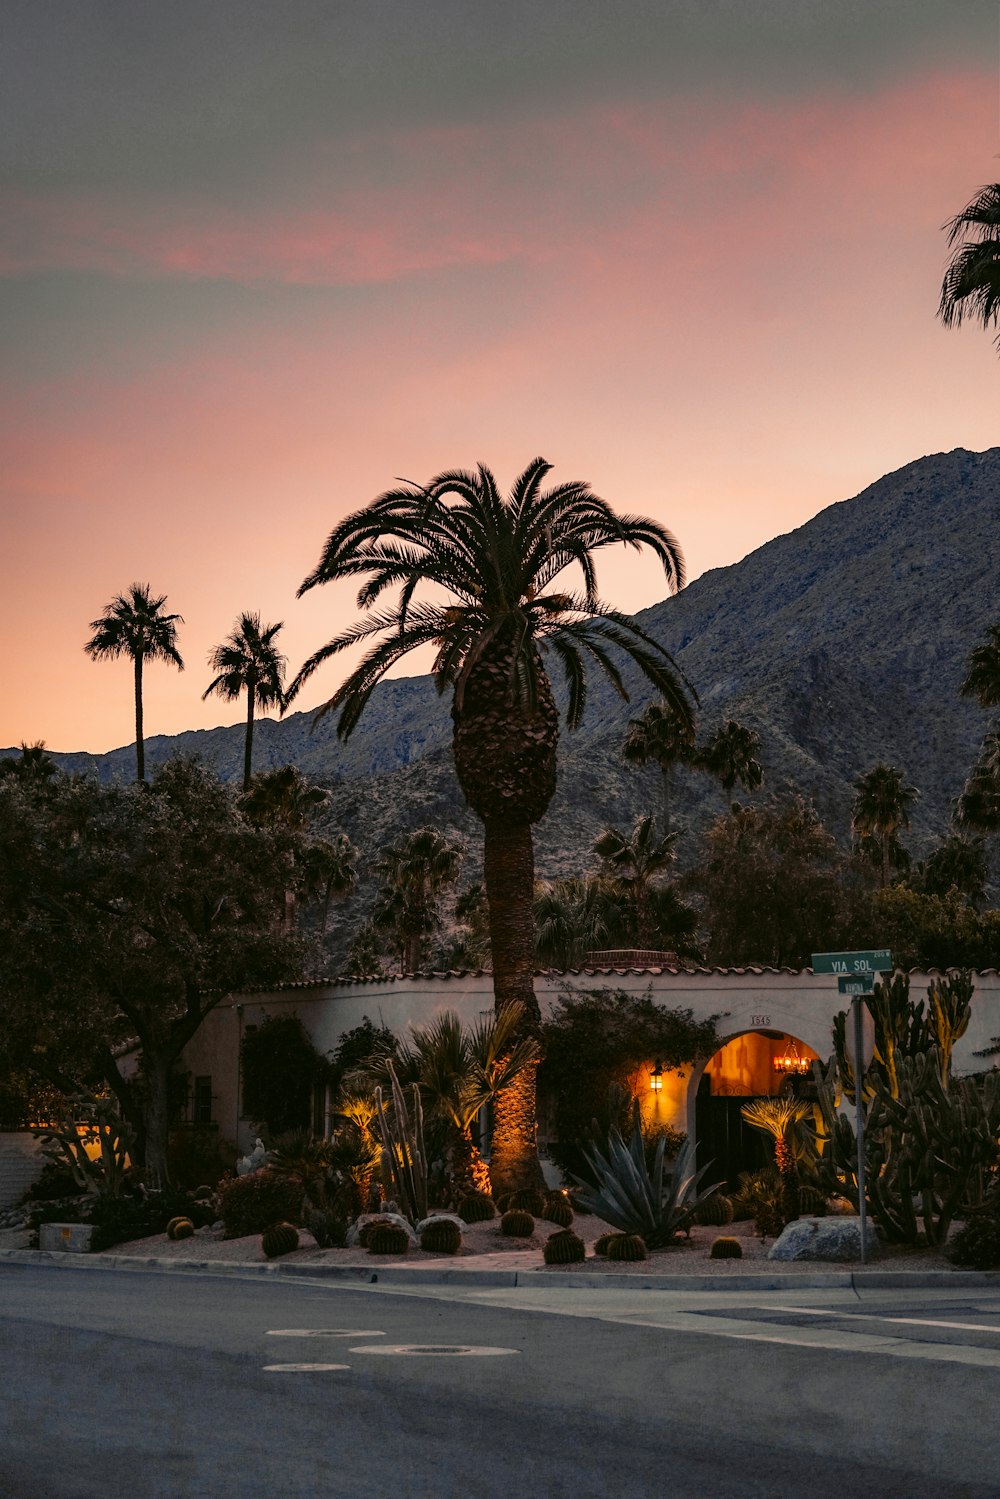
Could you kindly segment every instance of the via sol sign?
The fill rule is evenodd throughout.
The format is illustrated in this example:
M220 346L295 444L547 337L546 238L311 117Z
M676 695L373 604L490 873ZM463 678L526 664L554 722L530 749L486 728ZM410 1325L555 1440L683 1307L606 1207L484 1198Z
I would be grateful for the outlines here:
M866 951L812 954L811 964L814 974L852 975L891 972L894 966L890 949L880 949Z

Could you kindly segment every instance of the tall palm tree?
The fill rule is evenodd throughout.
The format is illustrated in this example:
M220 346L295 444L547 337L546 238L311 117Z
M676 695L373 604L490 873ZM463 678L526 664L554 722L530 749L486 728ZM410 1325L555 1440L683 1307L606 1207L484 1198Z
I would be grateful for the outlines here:
M283 679L286 659L277 649L273 641L284 624L262 626L259 614L243 613L229 637L209 655L209 667L218 673L203 694L203 700L213 693L233 702L246 690L248 700L244 763L243 791L248 794L251 785L253 732L256 707L284 707Z
M20 758L8 757L0 760L0 777L9 775L30 786L39 787L47 785L58 773L58 766L48 753L44 741L40 740L30 744L22 740Z
M442 891L457 878L465 850L463 845L450 840L434 828L426 827L415 831L395 844L385 846L371 868L383 881L374 917L375 925L392 932L398 940L403 973L415 973L420 967L421 946L439 924L438 908Z
M315 811L329 802L330 792L315 785L295 766L287 765L278 769L256 773L243 803L244 813L257 826L282 826L299 831L304 829Z
M603 861L605 874L618 883L632 904L635 914L636 938L639 948L652 948L655 939L650 904L651 890L655 883L673 864L676 833L660 839L655 830L653 819L650 815L641 815L628 835L613 827L606 828L594 844L594 851Z
M761 749L760 737L753 729L729 719L696 754L693 762L720 781L728 801L737 782L747 791L756 791L763 785L764 773L758 757Z
M176 646L176 624L183 621L182 615L163 613L166 596L152 598L150 584L133 583L125 594L116 596L105 608L103 614L89 625L94 634L83 649L95 660L131 656L134 669L134 682L137 782L145 782L142 682L144 661L149 660L170 661L183 671L184 664Z
M612 882L594 875L581 878L566 878L541 883L536 887L535 906L536 957L540 966L548 966L562 971L583 965L587 952L626 945L622 939L629 919L622 909L621 892Z
M899 852L898 829L910 827L909 809L920 796L916 788L903 785L903 772L880 761L868 772L857 778L854 784L856 795L852 810L851 830L861 839L873 839L880 853L880 883L884 888L889 882L891 859L894 852Z
M668 652L629 617L600 601L593 554L613 544L648 545L659 558L671 589L683 583L683 560L673 536L652 520L618 515L582 482L541 488L550 465L539 457L519 477L504 499L490 470L442 472L424 488L408 484L387 493L343 521L330 535L319 564L298 592L350 575L368 577L358 596L359 608L370 610L389 587L400 586L397 604L371 613L309 657L292 685L291 697L323 662L360 641L376 642L320 712L339 709L338 735L351 734L376 684L401 657L421 645L437 645L433 672L440 692L452 687L453 747L458 778L466 800L484 823L484 867L489 910L495 1001L498 1010L518 1000L531 1027L541 1023L533 988L533 825L544 815L555 789L558 716L542 652L562 668L568 686L567 723L579 725L586 700L585 661L601 667L622 695L628 697L613 655L616 648L632 660L683 720L692 717L687 689ZM542 1181L535 1143L535 1078L529 1068L498 1100L492 1146L493 1176L503 1189ZM582 570L583 591L575 594L553 588L556 578L574 563ZM430 600L415 601L421 584L431 587Z
M959 826L989 833L1000 832L1000 732L994 731L985 735L977 758L957 803L955 821Z
M1000 308L1000 184L990 184L981 188L975 198L958 214L944 225L952 255L944 275L938 312L946 326L958 326L969 316L986 328L997 325Z
M970 654L967 673L959 689L962 695L975 697L984 708L1000 706L1000 622L988 626L985 641L974 649Z
M662 805L661 820L664 833L670 835L673 772L677 764L691 764L695 756L694 729L690 719L681 719L667 702L651 702L640 717L630 721L622 753L626 762L642 765L652 762L659 767L662 779Z

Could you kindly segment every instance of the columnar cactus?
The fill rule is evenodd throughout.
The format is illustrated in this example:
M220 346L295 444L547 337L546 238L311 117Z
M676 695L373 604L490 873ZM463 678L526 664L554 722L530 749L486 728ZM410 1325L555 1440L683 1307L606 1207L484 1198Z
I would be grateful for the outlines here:
M546 1265L560 1265L583 1262L585 1258L585 1248L584 1241L570 1230L560 1230L550 1236L543 1247L543 1257Z
M291 1252L299 1247L299 1237L297 1229L291 1224L286 1222L281 1222L273 1225L264 1231L262 1238L262 1248L266 1257L270 1259L278 1257Z

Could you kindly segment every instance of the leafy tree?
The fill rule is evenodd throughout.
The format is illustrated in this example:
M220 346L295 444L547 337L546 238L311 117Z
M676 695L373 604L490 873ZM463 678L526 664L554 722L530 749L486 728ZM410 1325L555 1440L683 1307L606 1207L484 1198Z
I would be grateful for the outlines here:
M1000 308L1000 184L990 184L981 188L975 198L958 214L944 225L953 254L944 274L938 312L947 327L958 326L969 316L984 328L996 325Z
M418 972L428 940L440 925L440 899L446 887L456 880L464 853L464 845L451 841L434 828L424 827L385 847L371 869L383 882L377 898L373 919L375 926L389 933L399 949L402 973Z
M327 1079L328 1064L316 1049L298 1015L265 1016L259 1026L246 1029L242 1038L240 1054L242 1082L243 1113L272 1138L293 1131L306 1131L311 1127L313 1090Z
M330 1062L331 1085L339 1090L348 1075L360 1068L376 1055L396 1055L398 1040L393 1031L385 1026L376 1027L369 1017L364 1016L361 1024L343 1034L332 1054Z
M877 891L873 908L872 928L880 944L890 948L898 965L904 968L935 969L943 970L954 967L977 969L1000 966L1000 912L990 910L979 913L954 888L941 895L917 892L900 884Z
M727 720L695 755L693 762L720 781L728 800L738 782L748 792L757 791L764 783L764 772L759 760L761 745L760 737L754 730L733 720Z
M317 650L296 675L291 697L323 662L362 641L375 643L320 712L339 708L338 735L351 734L378 680L410 650L432 643L438 650L432 670L440 692L451 688L455 766L464 796L484 824L484 858L496 1007L519 1001L530 1029L541 1021L533 988L533 826L544 814L555 790L558 715L541 651L562 668L568 688L567 723L579 725L586 701L585 661L597 665L624 697L625 687L613 656L617 650L634 664L684 720L691 717L686 689L668 652L631 618L599 600L593 554L613 544L648 545L660 560L671 587L684 582L681 554L669 532L651 520L618 515L581 482L541 488L550 465L538 458L518 478L508 499L502 498L490 470L442 472L425 487L407 485L387 493L334 528L318 566L298 592L344 577L367 577L357 601L370 615ZM492 1144L493 1176L501 1189L542 1182L534 1139L534 1078L529 1068L498 1100ZM583 572L583 593L573 594L552 587L558 576L575 563ZM372 609L387 589L401 588L396 607ZM431 588L430 600L416 601L422 584Z
M719 965L756 964L798 967L808 966L812 952L851 946L858 936L869 931L868 892L862 872L843 859L811 804L796 794L761 806L738 808L716 820L705 834L699 859L685 881L700 899L703 926L707 929L709 959Z
M655 936L650 905L650 894L656 882L674 865L676 834L669 834L664 838L657 837L652 817L645 815L639 817L628 835L615 828L606 828L594 843L594 851L602 860L605 876L614 882L623 893L633 909L637 940L640 948L651 948Z
M236 701L244 690L247 695L247 722L245 740L243 792L249 793L251 785L253 731L256 707L284 707L283 679L286 662L274 643L283 623L262 626L259 614L242 613L229 637L210 654L209 665L217 674L203 694L203 700L214 693L229 701Z
M345 975L349 977L362 978L383 977L387 972L383 955L383 949L379 933L372 921L366 921L358 928L351 943L344 968Z
M538 1082L552 1102L556 1140L551 1155L565 1173L589 1176L582 1147L596 1121L599 1131L622 1126L623 1119L610 1117L608 1101L616 1084L628 1105L645 1084L644 1068L657 1057L668 1070L690 1064L697 1058L710 1056L717 1047L716 1017L696 1022L691 1009L661 1007L648 996L635 996L620 990L599 989L582 991L565 989L542 1028L543 1057Z
M0 1044L6 1064L23 1067L68 1095L99 1082L109 1087L137 1138L138 1159L152 1172L166 1177L172 1069L203 1020L227 993L301 976L301 945L279 931L274 912L273 887L289 878L294 850L292 835L253 827L242 815L234 795L195 762L173 760L159 770L149 790L65 780L40 798L6 778L0 782L0 992L6 1020ZM138 1048L138 1072L130 1065Z
M979 905L984 898L989 876L989 866L983 840L952 833L946 836L925 860L918 865L910 882L918 892L929 895L945 896L952 889L974 906Z
M116 596L105 608L103 614L89 625L94 634L83 649L95 660L129 656L133 660L137 773L137 781L145 781L142 684L145 660L170 661L182 670L184 664L176 646L176 623L184 621L180 614L164 614L166 596L152 597L150 584L133 583L126 594Z
M666 835L670 834L673 774L677 765L695 763L694 725L690 717L680 717L668 702L651 702L639 719L630 720L622 754L627 763L639 765L655 762L661 773L662 795L661 822Z
M858 840L859 849L865 857L876 852L880 871L880 880L883 887L888 885L892 866L908 863L908 856L898 841L898 830L910 826L909 809L919 796L916 788L903 785L903 772L880 761L869 771L856 779L851 825Z

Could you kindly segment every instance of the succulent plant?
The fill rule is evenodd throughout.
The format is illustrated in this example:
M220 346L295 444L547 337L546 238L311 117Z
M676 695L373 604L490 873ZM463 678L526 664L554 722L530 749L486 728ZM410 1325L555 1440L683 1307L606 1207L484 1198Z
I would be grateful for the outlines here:
M511 1194L507 1205L509 1209L527 1211L536 1217L543 1216L546 1204L545 1194L534 1189L521 1189Z
M734 1215L733 1203L730 1198L718 1193L701 1202L696 1210L694 1217L697 1224L703 1226L722 1226L732 1222Z
M425 1251L442 1254L455 1254L462 1246L462 1233L457 1224L445 1217L426 1224L420 1236L420 1248Z
M530 1212L517 1209L510 1209L502 1215L500 1223L500 1231L504 1236L530 1238L534 1231L534 1218Z
M573 1210L567 1198L560 1194L553 1194L545 1203L542 1215L544 1219L562 1228L569 1228L574 1220Z
M369 1254L377 1255L388 1254L405 1254L409 1246L409 1237L405 1229L392 1223L374 1225L368 1235L367 1246Z
M511 1193L505 1193L493 1197L494 1204L497 1210L501 1215L507 1210L510 1205Z
M194 1232L194 1226L192 1220L183 1215L172 1218L168 1223L166 1231L168 1239L175 1240L190 1237Z
M358 1242L361 1247L369 1248L371 1235L377 1229L383 1227L398 1227L390 1218L371 1218L367 1223L363 1224L358 1233Z
M741 1244L738 1238L731 1236L719 1236L714 1241L711 1247L709 1257L713 1259L741 1258L743 1253Z
M600 1235L594 1244L594 1251L597 1256L606 1257L608 1252L608 1247L612 1239L621 1236L613 1232L606 1232Z
M647 1257L647 1250L645 1242L638 1234L617 1234L609 1236L605 1252L608 1261L625 1262L644 1261Z
M291 1252L299 1247L299 1237L297 1229L291 1224L286 1222L279 1222L266 1229L262 1236L262 1249L267 1258L272 1259Z
M496 1207L492 1199L486 1193L470 1193L463 1199L458 1208L458 1213L465 1223L470 1224L491 1220L495 1215Z
M543 1248L544 1262L548 1265L560 1265L583 1262L585 1258L585 1242L571 1230L559 1230L548 1238Z

